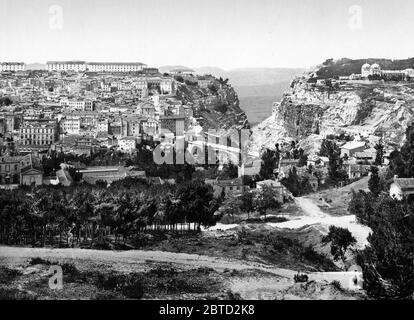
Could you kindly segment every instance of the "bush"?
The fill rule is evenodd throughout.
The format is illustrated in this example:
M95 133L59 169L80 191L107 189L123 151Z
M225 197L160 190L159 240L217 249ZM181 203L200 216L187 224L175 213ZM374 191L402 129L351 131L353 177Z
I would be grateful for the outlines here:
M73 264L69 263L64 263L60 265L62 269L63 277L66 282L74 282L80 280L82 280L82 275L77 268Z
M175 76L174 79L179 82L182 83L184 82L184 78L181 76Z
M339 227L334 226L330 226L328 235L323 237L322 242L325 243L331 242L331 253L333 256L335 261L340 259L345 262L345 254L348 248L356 243L356 239L354 238L349 230Z
M242 300L241 295L238 293L237 292L235 293L230 290L228 290L226 294L227 296L227 300Z
M6 267L0 266L0 284L7 284L11 282L20 275L22 274L19 270L11 269Z
M95 300L117 300L121 298L115 293L113 292L100 292L95 296Z
M141 299L143 295L143 291L142 278L139 273L133 273L129 274L99 274L96 283L97 286L105 290L108 290L118 292L129 298L137 299Z
M217 112L223 113L227 112L228 108L228 105L224 103L221 103L217 105L214 108L214 110L219 111Z
M38 264L49 265L53 264L50 261L46 260L43 259L39 257L34 257L36 258L31 258L29 262L29 265L36 265Z
M25 292L23 292L17 289L0 288L0 300L35 300L36 298L36 296L34 296Z
M268 217L266 218L266 222L275 223L280 223L288 221L288 219L284 217L276 216L271 216L273 217Z
M308 280L308 275L299 273L298 272L295 276L294 274L294 279L295 283L299 283L308 282L309 278Z
M208 89L213 93L217 93L218 92L218 88L213 84L209 84L211 85L208 85Z
M336 280L335 280L331 282L331 284L336 290L341 292L344 291L344 290L340 282Z

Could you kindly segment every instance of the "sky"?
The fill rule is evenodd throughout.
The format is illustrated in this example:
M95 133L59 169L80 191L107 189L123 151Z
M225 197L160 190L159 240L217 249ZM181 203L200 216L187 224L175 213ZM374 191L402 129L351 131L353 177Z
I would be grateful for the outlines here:
M23 61L27 63L39 62L44 63L48 60L67 60L141 62L154 67L166 65L183 65L191 67L211 66L226 69L253 67L310 67L318 64L329 58L406 58L414 56L414 1L408 0L189 0L0 0L0 61Z

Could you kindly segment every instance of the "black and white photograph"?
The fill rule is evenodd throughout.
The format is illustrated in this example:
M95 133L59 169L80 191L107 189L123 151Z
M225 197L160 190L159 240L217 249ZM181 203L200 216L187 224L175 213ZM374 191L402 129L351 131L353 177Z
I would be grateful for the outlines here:
M257 303L275 304L277 300L413 301L414 295L414 4L413 0L175 0L0 0L0 301L128 300L138 304L159 301L154 314L166 318L182 317L193 318L198 314L222 316L243 315L253 318L260 311ZM201 309L190 304L205 301Z

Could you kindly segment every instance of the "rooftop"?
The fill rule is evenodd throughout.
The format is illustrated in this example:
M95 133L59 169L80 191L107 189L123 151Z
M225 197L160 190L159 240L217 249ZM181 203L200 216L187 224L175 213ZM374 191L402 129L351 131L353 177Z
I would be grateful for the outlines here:
M84 64L87 62L83 61L71 60L73 61L47 61L47 64Z
M24 65L24 62L2 62L1 65Z
M160 119L163 120L169 120L179 119L183 119L187 118L183 115L171 115L169 116L160 116Z
M414 178L395 178L394 181L402 190L413 189L414 189Z
M362 147L364 147L366 143L362 141L352 141L345 143L341 148L350 150Z
M134 65L145 66L147 65L139 62L89 62L86 64L93 65Z

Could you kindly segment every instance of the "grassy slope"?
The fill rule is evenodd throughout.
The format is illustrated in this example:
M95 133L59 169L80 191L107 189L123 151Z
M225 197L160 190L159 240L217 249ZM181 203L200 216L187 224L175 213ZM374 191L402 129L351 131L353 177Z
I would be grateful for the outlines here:
M308 195L307 197L315 201L316 203L323 211L335 216L340 216L349 214L348 211L348 205L351 199L352 194L352 190L358 191L359 190L364 190L368 189L368 183L369 177L364 177L364 178L342 188L324 190L314 194Z

